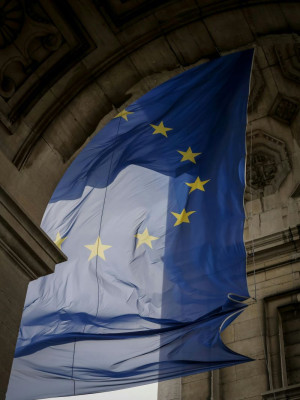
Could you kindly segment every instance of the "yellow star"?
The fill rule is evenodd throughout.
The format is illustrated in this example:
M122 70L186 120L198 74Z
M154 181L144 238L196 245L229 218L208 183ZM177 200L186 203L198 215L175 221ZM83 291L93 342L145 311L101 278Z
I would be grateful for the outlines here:
M163 121L161 121L159 125L156 125L150 124L151 127L155 129L154 130L153 134L157 134L159 133L166 137L167 137L167 133L165 132L172 130L172 128L168 128L164 126Z
M159 238L149 235L148 229L146 228L143 233L135 235L136 238L138 238L138 243L136 248L143 244L147 244L151 249L152 247L152 241L156 240Z
M175 217L177 219L174 225L175 226L179 225L184 222L185 223L190 223L189 219L188 217L192 214L196 212L196 211L185 212L187 211L184 208L180 214L173 212L171 212Z
M191 147L190 146L186 152L181 151L177 151L183 156L182 159L180 161L182 162L188 160L196 164L195 157L201 154L202 153L193 153L191 149Z
M210 181L210 179L205 181L201 181L199 177L198 176L194 183L184 183L188 186L191 187L189 194L195 190L198 189L202 191L205 191L204 186L206 183Z
M62 243L66 240L67 237L62 238L59 232L58 232L56 236L56 238L54 242L57 246L57 248L58 246L60 250L61 248Z
M98 235L98 237L95 243L91 245L86 245L84 246L90 250L91 250L90 257L89 255L88 261L90 261L93 257L98 256L104 260L105 260L105 258L104 251L107 249L113 247L111 246L102 244L100 237Z
M133 114L133 112L130 112L125 109L123 110L114 117L115 118L121 117L125 120L128 121L128 117L126 117L130 114Z

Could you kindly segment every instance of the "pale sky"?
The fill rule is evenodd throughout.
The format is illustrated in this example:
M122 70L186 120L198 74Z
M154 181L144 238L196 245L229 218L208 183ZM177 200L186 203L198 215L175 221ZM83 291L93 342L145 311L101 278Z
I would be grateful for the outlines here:
M47 399L45 400L106 400L157 400L157 392L158 386L157 382L152 384L144 385L132 388L97 394L63 397Z

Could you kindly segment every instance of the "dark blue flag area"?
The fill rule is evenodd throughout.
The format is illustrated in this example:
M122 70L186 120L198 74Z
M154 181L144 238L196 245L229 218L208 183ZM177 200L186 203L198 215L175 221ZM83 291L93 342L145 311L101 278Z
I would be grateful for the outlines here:
M11 400L22 400L100 392L191 374L244 362L250 359L230 350L221 342L220 333L245 307L241 301L249 297L246 280L243 235L244 213L243 205L245 157L245 127L250 73L253 51L249 50L223 57L184 72L156 88L122 111L90 141L71 165L58 185L45 212L42 227L68 257L68 261L57 266L54 274L34 281L29 285L7 398Z

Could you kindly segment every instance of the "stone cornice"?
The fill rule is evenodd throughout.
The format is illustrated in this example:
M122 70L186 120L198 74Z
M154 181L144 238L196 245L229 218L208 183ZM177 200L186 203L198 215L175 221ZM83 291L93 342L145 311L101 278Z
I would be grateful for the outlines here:
M300 398L300 385L298 384L279 389L267 392L262 394L262 398L265 400L271 399L282 400L284 399L295 400Z
M254 271L259 272L293 263L300 260L300 227L298 226L282 231L250 241L245 244L247 255L247 274L251 275Z
M0 185L0 247L8 256L14 260L16 266L21 269L30 280L52 273L56 264L66 261L66 257L45 233L33 223L29 216L25 213L5 190Z

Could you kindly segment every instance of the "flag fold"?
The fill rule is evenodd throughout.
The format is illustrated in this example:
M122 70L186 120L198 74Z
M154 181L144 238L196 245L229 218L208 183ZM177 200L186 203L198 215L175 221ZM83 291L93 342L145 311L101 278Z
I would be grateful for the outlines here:
M249 50L219 58L186 71L152 90L116 115L83 149L61 179L47 207L41 226L68 257L68 261L56 266L55 273L30 283L26 299L8 392L7 400L28 400L105 391L187 375L248 361L247 357L237 354L224 345L220 333L246 307L240 302L249 297L246 279L246 256L243 238L244 215L243 198L245 183L245 135L248 94L253 51Z

